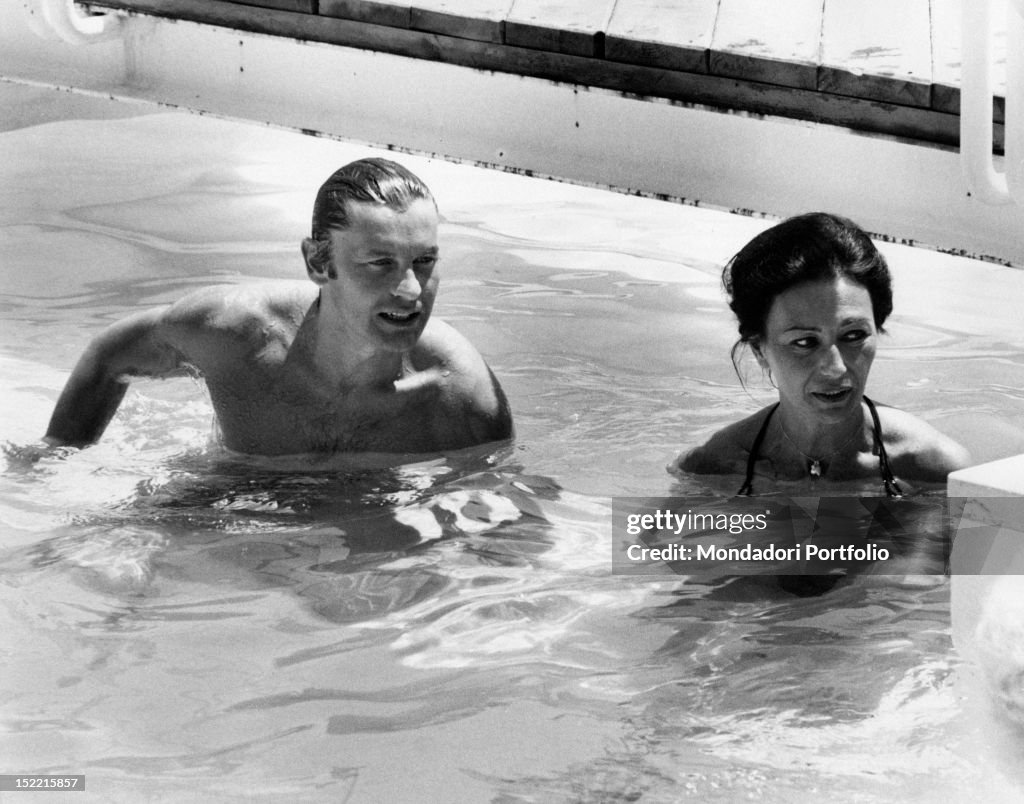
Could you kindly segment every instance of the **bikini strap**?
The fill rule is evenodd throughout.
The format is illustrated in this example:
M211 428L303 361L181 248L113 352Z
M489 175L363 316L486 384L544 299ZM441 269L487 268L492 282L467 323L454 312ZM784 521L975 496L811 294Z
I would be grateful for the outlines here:
M878 448L880 472L886 493L891 497L898 498L903 496L903 492L892 471L884 445L884 441L879 417L874 403L866 395L862 398L867 405L873 422L874 438Z
M760 448L766 435L769 424L780 403L775 403L766 415L761 427L756 436L747 459L746 474L744 482L737 494L744 496L750 496L753 494L752 483L754 475L754 468L760 452Z

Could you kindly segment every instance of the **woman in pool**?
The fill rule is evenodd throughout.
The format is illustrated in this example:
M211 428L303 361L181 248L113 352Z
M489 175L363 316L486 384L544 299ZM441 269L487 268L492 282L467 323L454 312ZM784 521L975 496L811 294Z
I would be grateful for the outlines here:
M722 280L739 325L740 338L732 350L734 366L741 348L747 345L779 393L779 401L717 432L704 444L679 457L671 468L698 474L741 474L745 478L738 493L748 495L777 481L840 481L876 478L890 497L903 494L898 478L908 482L943 482L951 471L969 465L968 451L918 418L894 408L874 404L864 393L880 333L893 305L888 266L868 236L850 220L823 212L792 217L756 236L726 265Z

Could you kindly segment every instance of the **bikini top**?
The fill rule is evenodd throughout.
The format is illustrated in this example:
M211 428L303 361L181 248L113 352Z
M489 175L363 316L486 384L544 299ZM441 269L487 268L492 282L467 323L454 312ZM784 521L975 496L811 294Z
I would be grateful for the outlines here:
M863 400L867 404L873 423L873 437L878 450L880 472L886 494L891 497L902 497L903 493L892 472L884 445L880 421L875 405L868 397L864 396ZM747 460L745 481L738 491L738 495L750 496L754 493L752 486L753 481L755 464L759 456L761 445L766 435L769 424L780 403L776 403L767 414L754 441Z

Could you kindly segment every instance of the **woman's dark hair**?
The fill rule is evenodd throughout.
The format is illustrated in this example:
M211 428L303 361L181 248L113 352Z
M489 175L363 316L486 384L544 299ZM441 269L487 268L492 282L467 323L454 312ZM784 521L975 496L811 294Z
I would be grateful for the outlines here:
M723 286L729 298L729 306L737 317L740 338L731 351L735 368L739 349L764 335L769 312L776 296L792 287L805 282L842 277L863 286L871 298L875 326L880 332L892 309L891 279L887 263L867 234L849 219L827 213L815 212L789 218L754 237L732 258L723 271Z
M355 161L344 166L329 177L320 188L314 202L312 218L312 239L319 241L329 241L329 230L334 229L348 228L347 201L381 204L403 212L415 200L422 199L434 202L433 196L423 181L406 168L396 162L379 158L368 158Z

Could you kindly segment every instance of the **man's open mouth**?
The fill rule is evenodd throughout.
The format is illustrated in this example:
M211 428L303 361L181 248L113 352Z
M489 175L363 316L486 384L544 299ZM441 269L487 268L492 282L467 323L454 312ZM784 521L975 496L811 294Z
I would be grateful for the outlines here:
M399 312L390 312L387 311L379 313L380 317L392 324L403 325L412 324L420 315L419 311Z

